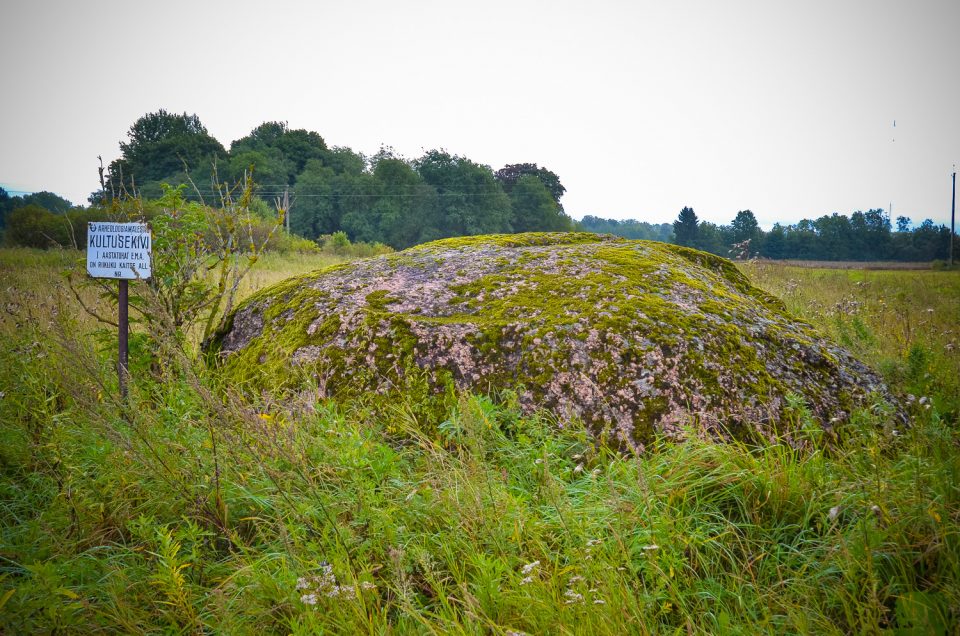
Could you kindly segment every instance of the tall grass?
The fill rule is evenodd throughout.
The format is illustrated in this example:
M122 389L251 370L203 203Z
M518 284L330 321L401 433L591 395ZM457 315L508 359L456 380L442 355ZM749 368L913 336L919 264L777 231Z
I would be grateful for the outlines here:
M203 368L173 364L165 373L150 368L148 350L127 404L116 398L112 345L77 310L70 294L53 286L60 262L34 253L0 254L0 293L5 306L0 331L0 630L9 633L454 633L475 634L764 633L953 632L960 614L960 505L957 421L949 375L956 352L932 353L944 341L905 332L886 312L900 312L945 330L956 327L945 316L960 300L956 277L930 271L899 276L935 276L913 285L871 278L865 291L856 274L766 269L749 273L762 285L786 298L793 311L841 339L846 328L852 347L904 391L917 385L909 427L895 422L881 403L856 414L840 438L827 443L810 423L811 443L800 449L782 442L759 447L701 442L661 443L642 456L624 456L593 444L581 427L560 427L547 415L522 417L509 387L495 396L457 395L442 423L417 422L415 405L399 400L387 409L300 399L243 401ZM257 285L309 264L269 263ZM844 299L864 303L858 313L844 312L842 327L828 312ZM791 417L810 418L804 404L794 401ZM869 337L860 337L852 322L856 314ZM929 353L923 365L915 361L917 345ZM892 309L879 307L879 297L896 299Z
M869 364L882 371L894 385L917 398L926 397L935 400L937 409L956 421L960 412L960 275L955 271L918 271L809 269L762 263L743 266L753 282L783 299L794 314L808 321Z

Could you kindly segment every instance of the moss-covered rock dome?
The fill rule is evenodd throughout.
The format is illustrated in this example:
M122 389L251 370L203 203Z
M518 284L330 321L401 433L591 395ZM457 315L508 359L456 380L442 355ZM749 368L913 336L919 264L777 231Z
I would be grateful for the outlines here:
M786 313L781 301L752 286L731 262L702 252L667 244L580 233L473 236L445 240L300 276L261 291L243 303L211 346L230 380L253 391L264 389L316 390L320 397L345 398L406 392L427 408L458 388L485 392L514 389L524 409L549 408L561 422L580 417L594 432L621 443L641 445L657 432L678 436L686 428L722 436L752 431L764 434L778 427L788 394L800 395L825 426L842 419L871 392L887 392L877 376L845 351Z

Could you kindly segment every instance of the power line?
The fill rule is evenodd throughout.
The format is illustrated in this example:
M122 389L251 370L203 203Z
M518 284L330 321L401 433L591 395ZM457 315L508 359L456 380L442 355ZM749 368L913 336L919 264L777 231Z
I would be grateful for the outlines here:
M294 190L290 192L294 198L310 197L337 198L377 198L394 197L392 198L434 196L433 193L411 193L407 194L393 193L378 194L360 193L344 193L318 194L298 193ZM468 193L448 192L446 193L434 193L439 197L488 197L507 196L506 193L499 192L489 193ZM255 191L256 196L282 196L285 191ZM199 196L215 196L221 193L217 191L199 191ZM198 195L196 190L183 194L187 197Z

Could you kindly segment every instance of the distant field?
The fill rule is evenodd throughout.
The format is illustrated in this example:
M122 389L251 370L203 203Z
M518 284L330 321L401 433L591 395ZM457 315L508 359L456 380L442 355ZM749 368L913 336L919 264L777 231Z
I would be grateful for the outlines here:
M757 261L738 265L753 283L782 299L792 313L810 322L869 364L881 369L894 366L912 351L925 351L945 373L944 377L959 378L952 383L960 397L960 271L946 271L898 269L836 268L789 265L783 262Z
M789 260L777 260L758 259L752 261L760 264L775 265L780 265L792 267L835 269L880 270L920 270L931 269L931 263L927 262L872 261L871 262L849 261Z

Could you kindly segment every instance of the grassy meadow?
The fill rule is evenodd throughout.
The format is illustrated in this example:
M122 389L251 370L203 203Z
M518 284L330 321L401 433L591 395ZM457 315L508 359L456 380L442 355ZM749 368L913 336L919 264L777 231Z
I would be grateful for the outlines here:
M119 400L115 374L116 334L83 312L61 273L80 253L0 249L0 633L314 634L318 633L559 634L957 633L960 611L960 272L794 268L774 263L747 263L740 267L758 285L782 298L794 314L812 323L878 370L902 397L910 422L905 426L881 400L853 415L840 436L827 438L811 425L808 439L759 447L701 442L662 443L643 456L625 456L592 444L581 428L556 428L549 415L522 417L510 386L493 396L462 395L451 401L445 422L418 423L412 405L399 400L388 409L267 394L243 399L191 354L156 358L169 344L132 338L130 401ZM242 293L344 258L322 255L268 256L253 270ZM81 289L85 304L113 316L109 301ZM806 404L793 400L789 413L801 424L810 417Z

